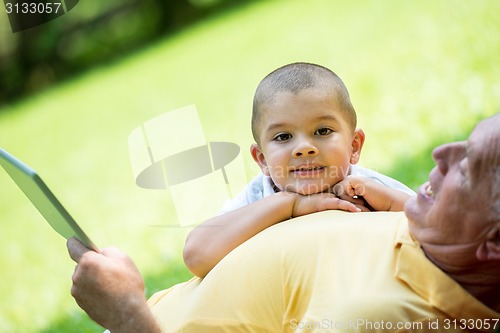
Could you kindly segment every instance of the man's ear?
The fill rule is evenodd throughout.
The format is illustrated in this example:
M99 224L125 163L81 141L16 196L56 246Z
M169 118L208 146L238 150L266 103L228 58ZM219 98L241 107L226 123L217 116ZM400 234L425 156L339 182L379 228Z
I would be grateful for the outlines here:
M252 144L250 148L250 151L252 156L255 161L259 166L263 174L267 176L270 176L269 169L263 153L259 146L256 144Z
M482 243L481 243L476 252L476 257L481 261L500 260L500 222L494 225L492 230L487 234L487 239Z
M351 164L355 164L359 162L361 152L365 139L365 135L362 129L359 128L354 131L354 135L352 141L352 150L351 154L350 161Z

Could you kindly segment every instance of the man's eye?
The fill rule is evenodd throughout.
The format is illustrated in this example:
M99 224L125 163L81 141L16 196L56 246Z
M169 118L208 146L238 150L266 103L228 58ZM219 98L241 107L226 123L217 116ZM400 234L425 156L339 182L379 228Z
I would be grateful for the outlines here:
M277 135L276 135L273 140L276 141L286 141L292 138L291 134L286 133L282 133Z
M331 129L327 128L320 128L322 129L318 129L315 134L320 135L322 136L331 134L333 131Z

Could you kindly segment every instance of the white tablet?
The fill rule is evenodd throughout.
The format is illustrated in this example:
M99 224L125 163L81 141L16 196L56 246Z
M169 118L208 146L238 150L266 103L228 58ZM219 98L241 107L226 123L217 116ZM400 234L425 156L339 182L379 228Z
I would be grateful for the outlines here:
M74 237L83 243L88 248L97 251L99 250L87 236L50 190L35 171L31 168L4 150L0 148L0 164L5 170L47 221L55 231L67 239Z

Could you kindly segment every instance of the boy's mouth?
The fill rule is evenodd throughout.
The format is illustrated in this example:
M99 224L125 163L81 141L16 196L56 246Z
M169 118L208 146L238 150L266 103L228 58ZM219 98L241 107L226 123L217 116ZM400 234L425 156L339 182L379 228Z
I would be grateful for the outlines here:
M308 176L315 175L325 170L325 167L320 165L311 165L309 166L300 166L293 169L291 171L293 174L301 176Z

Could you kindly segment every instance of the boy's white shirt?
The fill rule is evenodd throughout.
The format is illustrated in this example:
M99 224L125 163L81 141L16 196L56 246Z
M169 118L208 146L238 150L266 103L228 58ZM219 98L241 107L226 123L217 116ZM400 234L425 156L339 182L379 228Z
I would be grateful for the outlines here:
M232 211L262 199L277 192L274 189L273 183L270 177L261 173L255 177L248 183L240 194L229 200L225 203L219 213L219 215ZM375 171L356 165L350 165L350 175L359 176L363 176L377 181L384 185L404 192L410 195L415 195L415 192L401 182Z

